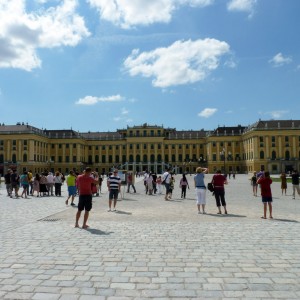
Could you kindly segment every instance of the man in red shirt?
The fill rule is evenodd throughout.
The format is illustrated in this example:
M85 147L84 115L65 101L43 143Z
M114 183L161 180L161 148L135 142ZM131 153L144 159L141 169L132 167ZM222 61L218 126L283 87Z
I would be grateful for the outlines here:
M83 224L82 228L86 230L89 226L87 225L87 221L89 216L89 212L92 208L92 184L98 184L98 181L94 179L91 175L92 171L90 167L86 168L83 174L78 176L77 178L77 182L76 183L79 191L79 195L78 210L76 216L76 218L75 227L79 227L79 221L81 214L82 211L85 210Z
M272 214L272 195L271 188L272 180L270 177L270 173L268 172L264 172L260 178L258 179L257 184L260 184L261 188L261 191L262 201L264 205L264 216L261 218L266 219L267 209L267 205L269 208L270 219L273 219Z

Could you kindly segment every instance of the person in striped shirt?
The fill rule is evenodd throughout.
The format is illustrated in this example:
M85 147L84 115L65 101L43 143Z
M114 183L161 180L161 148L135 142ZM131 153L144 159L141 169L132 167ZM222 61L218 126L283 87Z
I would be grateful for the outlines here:
M116 209L116 205L118 197L118 195L121 189L121 180L119 176L118 175L118 170L115 169L112 175L110 175L107 181L107 183L109 194L109 207L108 212L111 212L112 210L112 202L114 199L114 205L113 210L115 213Z

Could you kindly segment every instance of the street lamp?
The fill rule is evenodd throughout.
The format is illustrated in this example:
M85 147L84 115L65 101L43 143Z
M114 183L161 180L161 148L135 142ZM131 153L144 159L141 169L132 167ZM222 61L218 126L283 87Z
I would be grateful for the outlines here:
M225 148L224 147L220 153L221 160L223 160L224 164L224 174L226 174L225 164L226 156Z

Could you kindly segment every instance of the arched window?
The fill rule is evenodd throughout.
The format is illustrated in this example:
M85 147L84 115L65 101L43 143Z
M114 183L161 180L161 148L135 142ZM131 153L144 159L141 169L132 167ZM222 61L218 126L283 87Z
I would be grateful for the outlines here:
M276 158L276 151L272 151L272 160L275 160Z
M106 163L106 156L104 155L102 155L102 163Z
M129 162L132 163L134 161L133 156L134 155L130 155L129 158Z
M89 155L88 158L88 163L91 164L93 163L92 156L93 155Z
M169 160L169 157L166 153L165 158L165 159L166 164Z
M154 163L155 159L155 157L153 153L150 157L151 164L152 163Z
M264 159L264 151L260 151L260 159Z
M27 154L25 152L23 155L23 162L27 162Z
M172 162L175 162L176 160L175 154L172 154Z
M162 161L162 157L161 154L158 154L157 159L158 162L161 162Z
M286 150L285 153L285 160L289 160L290 158L290 154L289 150Z
M99 163L99 156L97 154L95 157L95 163Z
M147 156L145 153L143 156L143 162L147 162L148 161Z
M3 163L4 161L4 155L2 154L0 154L0 163Z
M115 160L116 163L119 163L120 162L119 155L116 155Z
M141 155L136 155L136 162L139 163L140 163L140 159L141 161L140 156Z
M12 154L12 162L15 163L17 162L16 158L16 154Z

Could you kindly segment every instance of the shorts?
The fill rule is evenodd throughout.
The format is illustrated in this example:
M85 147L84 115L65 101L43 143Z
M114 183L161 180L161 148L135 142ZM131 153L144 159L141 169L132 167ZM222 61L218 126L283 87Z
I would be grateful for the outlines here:
M263 203L267 203L272 202L272 197L262 197L262 201Z
M68 192L69 196L75 196L76 194L76 186L68 186Z
M119 191L118 189L111 189L109 192L109 199L113 199L117 200L118 199L118 195Z
M92 209L92 195L79 195L78 210L79 211L84 211L82 210L89 211Z
M22 184L23 189L29 189L29 184Z

